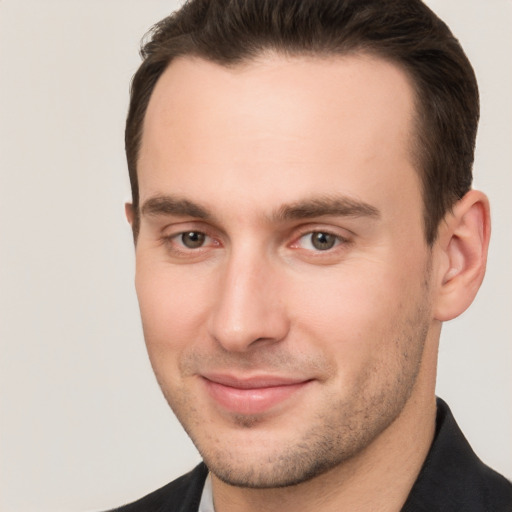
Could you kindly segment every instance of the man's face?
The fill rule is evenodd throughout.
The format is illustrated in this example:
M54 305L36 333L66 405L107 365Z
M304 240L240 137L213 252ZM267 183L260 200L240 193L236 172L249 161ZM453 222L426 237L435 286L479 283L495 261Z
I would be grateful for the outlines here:
M136 285L149 357L166 398L214 474L231 484L258 487L280 486L303 481L361 453L372 445L413 400L432 391L433 377L425 368L423 347L435 338L431 316L430 253L424 241L421 192L411 153L414 107L413 93L404 72L381 60L356 55L329 59L285 58L275 55L229 69L199 59L185 58L175 60L158 82L148 108L139 163L141 222L136 251Z

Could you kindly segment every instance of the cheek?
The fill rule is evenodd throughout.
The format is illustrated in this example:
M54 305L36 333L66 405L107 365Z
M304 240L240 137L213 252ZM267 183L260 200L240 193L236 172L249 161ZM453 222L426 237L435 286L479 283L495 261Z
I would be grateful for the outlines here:
M397 350L397 341L409 320L422 293L418 284L418 277L385 265L369 262L365 265L359 261L357 265L348 265L335 271L331 271L302 283L301 290L295 289L290 296L294 298L294 323L298 331L306 334L305 339L330 356L342 374L348 378L362 371L363 367L373 366L379 361L393 357Z
M153 366L157 371L159 367L167 367L177 365L182 351L203 340L208 308L206 302L211 295L207 281L184 271L173 272L169 266L154 264L146 264L138 262L135 281L147 349Z
M294 289L290 296L294 298L295 320L305 328L309 326L315 330L330 331L334 334L350 333L355 334L380 322L382 317L387 317L386 312L390 310L393 303L392 292L382 274L371 270L346 266L337 269L333 268L326 272L313 275L301 277L301 283L295 283Z

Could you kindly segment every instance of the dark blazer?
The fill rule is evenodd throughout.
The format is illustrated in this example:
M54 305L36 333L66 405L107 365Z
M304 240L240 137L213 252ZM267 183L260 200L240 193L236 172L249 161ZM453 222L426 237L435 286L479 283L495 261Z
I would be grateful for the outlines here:
M474 453L456 423L446 403L438 398L437 409L436 431L433 443L419 475L401 512L512 512L512 483L482 463ZM200 464L194 470L141 499L133 503L116 509L111 512L197 512L201 498L202 490L208 471L204 464Z

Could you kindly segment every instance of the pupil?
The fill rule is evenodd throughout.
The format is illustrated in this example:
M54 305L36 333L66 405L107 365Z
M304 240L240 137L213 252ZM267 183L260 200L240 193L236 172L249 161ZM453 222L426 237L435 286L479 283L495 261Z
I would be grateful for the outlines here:
M188 248L197 248L202 246L204 242L205 238L205 234L198 232L190 232L182 234L182 241L184 245Z
M334 246L336 239L332 234L318 232L313 234L312 239L312 243L315 248L319 250L326 250L330 249Z

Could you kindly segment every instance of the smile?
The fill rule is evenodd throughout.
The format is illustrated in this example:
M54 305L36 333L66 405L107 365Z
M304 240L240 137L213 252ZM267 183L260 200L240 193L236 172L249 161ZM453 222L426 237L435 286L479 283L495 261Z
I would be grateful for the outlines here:
M209 375L203 377L206 388L211 398L224 409L232 413L250 415L263 413L290 399L310 384L313 380L301 380L271 376L263 376L241 379L228 375Z

